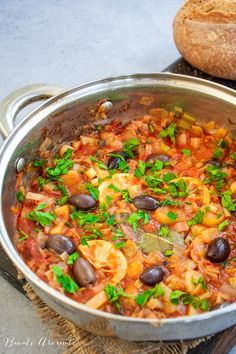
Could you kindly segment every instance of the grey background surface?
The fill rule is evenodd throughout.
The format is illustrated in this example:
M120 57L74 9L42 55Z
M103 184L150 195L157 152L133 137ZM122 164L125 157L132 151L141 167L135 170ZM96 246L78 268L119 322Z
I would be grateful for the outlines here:
M16 0L0 0L0 100L17 88L30 84L39 82L57 84L67 88L86 82L108 76L138 72L151 72L160 71L179 57L172 38L172 21L174 16L181 4L182 0L118 0ZM31 303L4 280L0 278L0 302L1 306L0 325L0 353L36 354L41 353L58 353L62 351L61 346L46 344L39 344L40 338L50 340L50 335L48 330L42 323L32 308Z

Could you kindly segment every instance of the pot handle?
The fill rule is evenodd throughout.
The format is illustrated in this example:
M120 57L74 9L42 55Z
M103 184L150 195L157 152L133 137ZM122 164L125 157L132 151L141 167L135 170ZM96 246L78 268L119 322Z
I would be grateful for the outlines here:
M0 133L4 139L7 138L10 133L14 128L17 114L26 106L32 102L40 100L49 98L64 92L66 90L60 86L45 84L34 84L27 86L23 87L15 91L6 97L0 104Z

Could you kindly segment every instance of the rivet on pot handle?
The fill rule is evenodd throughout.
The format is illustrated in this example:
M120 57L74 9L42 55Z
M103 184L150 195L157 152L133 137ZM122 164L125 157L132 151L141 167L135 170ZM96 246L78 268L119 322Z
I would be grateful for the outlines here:
M42 84L36 84L32 85L26 86L15 91L11 94L6 97L0 104L0 133L4 139L7 138L10 133L13 129L15 125L15 120L18 113L26 106L30 103L40 100L49 98L57 95L62 93L66 90L59 86L54 85Z

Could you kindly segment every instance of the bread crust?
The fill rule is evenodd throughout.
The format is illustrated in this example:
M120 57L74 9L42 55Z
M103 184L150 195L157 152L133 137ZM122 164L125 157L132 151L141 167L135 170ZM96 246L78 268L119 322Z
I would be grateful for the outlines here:
M174 20L173 26L174 38L177 47L183 57L195 67L211 75L228 79L236 80L236 1L220 0L221 1L197 0L188 0L177 14Z

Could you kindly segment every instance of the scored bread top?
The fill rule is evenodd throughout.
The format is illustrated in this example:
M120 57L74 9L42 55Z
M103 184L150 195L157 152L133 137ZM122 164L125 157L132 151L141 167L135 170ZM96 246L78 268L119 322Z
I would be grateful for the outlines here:
M221 24L234 23L236 24L236 0L187 0L181 9L178 14L179 18L184 21L186 19L195 21L200 22L204 22Z

